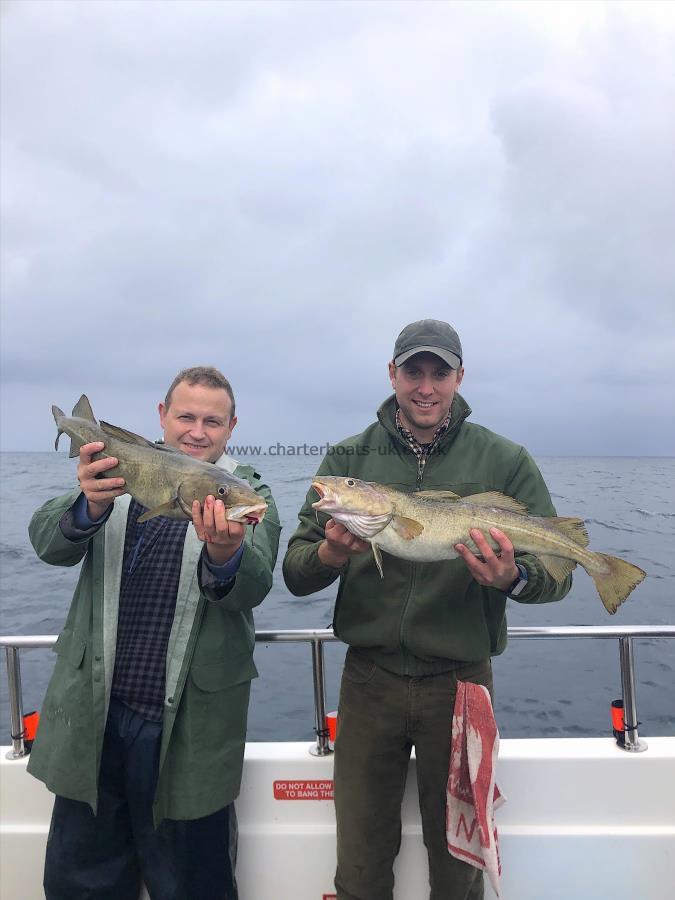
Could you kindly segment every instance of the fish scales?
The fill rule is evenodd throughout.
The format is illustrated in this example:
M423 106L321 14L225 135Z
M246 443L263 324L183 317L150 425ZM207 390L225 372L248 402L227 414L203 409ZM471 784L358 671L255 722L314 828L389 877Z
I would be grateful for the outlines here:
M496 491L463 498L448 491L427 491L407 494L387 486L348 477L317 476L312 484L320 498L312 507L331 516L361 538L370 542L381 576L383 572L380 550L410 561L428 562L459 557L454 545L462 543L475 553L479 550L469 534L471 529L480 529L494 550L499 546L489 533L490 528L498 528L506 534L516 550L535 555L558 583L580 564L593 579L602 601L608 611L613 614L647 573L633 564L613 556L587 549L588 537L582 520L568 517L531 517L519 502Z

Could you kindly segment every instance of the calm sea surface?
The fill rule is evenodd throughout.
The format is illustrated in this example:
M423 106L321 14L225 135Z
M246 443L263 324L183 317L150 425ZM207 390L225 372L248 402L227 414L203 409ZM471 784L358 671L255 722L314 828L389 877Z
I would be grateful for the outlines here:
M560 515L577 515L586 519L592 548L624 557L645 569L649 575L614 617L608 617L587 574L578 568L571 593L561 602L528 607L509 600L509 625L675 624L675 458L587 458L542 458L538 460ZM513 640L504 654L494 660L497 719L502 737L599 735L609 733L609 702L621 695L617 641L551 641ZM75 483L75 462L62 453L2 453L0 459L0 634L57 634L63 625L79 570L51 567L38 560L28 540L27 527L33 511L46 500L70 489ZM250 714L249 740L312 739L313 729L311 658L309 646L273 644L256 647L256 660L261 677L254 682ZM282 583L281 559L318 460L312 458L262 456L253 461L275 494L283 527L275 586L255 615L257 629L324 628L331 623L335 587L307 598L293 598ZM640 731L643 736L675 734L675 640L637 640L636 653ZM49 650L21 652L24 707L28 711L40 706L55 658ZM326 645L327 708L335 708L344 646L337 644ZM10 743L5 662L0 677L0 743Z

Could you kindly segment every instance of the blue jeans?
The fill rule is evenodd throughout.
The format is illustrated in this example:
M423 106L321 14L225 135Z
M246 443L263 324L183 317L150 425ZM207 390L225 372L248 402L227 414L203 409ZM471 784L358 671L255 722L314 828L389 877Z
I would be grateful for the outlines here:
M237 846L237 823L233 804L207 817L188 821L163 820L158 829L154 829L152 808L157 780L162 724L148 721L114 698L110 705L104 740L99 778L98 807L96 816L87 803L56 796L46 851L44 883L46 900L137 900L143 879L152 900L239 900L234 872Z
M391 900L394 891L393 865L401 842L401 808L411 750L415 745L418 788L423 834L429 862L430 900L483 900L483 872L448 854L445 827L446 791L449 768L453 712L458 680L486 685L492 694L492 675L490 659L464 664L458 669L443 674L419 677L397 675L380 668L363 653L349 649L345 662L338 711L339 721L334 760L334 791L337 826L337 870L335 880L338 900Z

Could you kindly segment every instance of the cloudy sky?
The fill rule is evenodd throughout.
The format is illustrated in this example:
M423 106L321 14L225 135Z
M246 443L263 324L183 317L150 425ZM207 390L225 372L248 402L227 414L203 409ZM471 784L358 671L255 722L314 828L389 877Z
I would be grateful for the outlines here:
M466 373L462 391L478 421L528 446L536 454L675 454L675 3L598 3L176 2L12 0L2 4L1 142L2 190L1 449L50 450L54 440L51 404L69 410L83 391L100 417L156 438L156 404L179 367L213 363L231 378L238 399L238 441L264 444L336 441L365 427L389 390L386 368L397 332L409 321L430 316L451 321L463 339Z

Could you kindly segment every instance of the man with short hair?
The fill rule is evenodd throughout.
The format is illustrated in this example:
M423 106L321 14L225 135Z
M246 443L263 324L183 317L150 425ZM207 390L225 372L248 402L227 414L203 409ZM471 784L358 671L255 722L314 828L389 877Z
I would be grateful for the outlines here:
M271 494L252 467L236 463L225 451L236 421L231 383L213 367L199 367L179 372L158 410L166 444L195 458L219 466L246 480L268 505L253 542L250 527L227 519L223 502L211 496L192 504L193 523L159 516L138 522L145 508L127 494L123 478L104 475L118 463L115 458L92 459L105 445L92 442L81 447L77 472L80 489L45 503L34 515L28 530L39 558L54 565L84 564L66 622L55 647L58 656L27 769L56 794L46 856L44 885L47 900L137 900L143 880L153 900L238 900L235 872L237 829L234 802L240 787L251 678L255 677L253 610L270 591L281 526Z
M334 616L334 633L348 645L340 693L334 775L338 862L335 882L338 900L392 900L393 865L401 840L401 805L411 750L414 745L424 842L428 852L431 900L478 900L483 897L483 872L448 854L445 826L446 798L453 710L458 681L479 683L492 691L491 657L506 649L506 597L530 604L561 599L571 587L571 577L557 585L534 555L517 553L504 533L490 529L501 551L495 554L481 531L471 530L482 559L458 543L458 559L419 564L386 555L382 580L373 561L370 545L319 511L317 519L311 505L317 496L310 490L299 514L300 524L290 540L283 567L286 584L295 595L313 594L340 578ZM444 322L428 319L409 324L397 338L388 374L394 393L378 410L377 421L360 434L336 445L322 463L317 475L350 476L410 491L451 491L462 496L498 490L522 501L533 515L556 515L543 478L526 450L481 426L466 421L472 411L458 392L464 373L462 348L456 331Z

